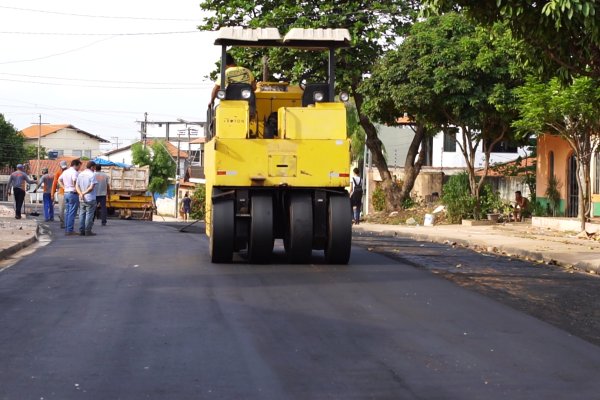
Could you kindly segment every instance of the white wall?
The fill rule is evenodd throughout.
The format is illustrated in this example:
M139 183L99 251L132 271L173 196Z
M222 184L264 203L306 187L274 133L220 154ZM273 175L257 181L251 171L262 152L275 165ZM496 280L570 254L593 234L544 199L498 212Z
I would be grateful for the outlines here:
M110 154L108 155L102 155L101 159L102 158L106 159L110 161L123 163L132 165L132 155L131 148L129 147Z
M457 143L455 152L451 152L443 151L444 137L443 132L439 132L433 139L432 160L432 166L446 168L466 168L466 162L458 144ZM525 156L526 154L524 148L519 148L517 153L490 153L490 165L508 162L514 160L519 156ZM476 148L475 163L475 168L480 168L484 166L485 156L482 147L482 143ZM457 140L461 140L461 134L460 131L456 133Z
M79 155L74 153L75 150L90 151L90 158L94 158L101 153L100 148L100 141L87 135L78 132L74 129L65 128L41 138L41 146L43 147L48 151L63 151L63 155ZM38 138L26 140L26 144L32 144L37 146Z

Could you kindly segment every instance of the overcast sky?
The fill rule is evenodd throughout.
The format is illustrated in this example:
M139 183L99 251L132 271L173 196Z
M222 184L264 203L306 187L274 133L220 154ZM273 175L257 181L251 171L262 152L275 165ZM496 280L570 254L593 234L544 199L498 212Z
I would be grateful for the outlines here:
M143 119L145 111L150 121L174 121L179 118L191 121L204 120L212 83L204 78L213 69L220 53L219 47L213 45L215 35L211 32L199 32L196 28L201 22L200 0L108 0L98 1L52 0L1 0L0 5L0 111L18 130L38 122L38 115L42 114L42 122L54 124L69 124L112 141L118 136L120 142L139 138L139 125L134 121Z

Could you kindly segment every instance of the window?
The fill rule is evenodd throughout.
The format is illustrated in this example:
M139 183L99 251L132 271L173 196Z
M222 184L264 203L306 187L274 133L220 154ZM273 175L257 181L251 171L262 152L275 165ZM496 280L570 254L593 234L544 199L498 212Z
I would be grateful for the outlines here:
M446 152L456 152L456 137L457 129L455 128L449 128L444 130L444 134L443 151Z
M548 171L549 177L553 177L554 175L554 155L553 151L550 151L548 154Z
M72 155L76 157L84 157L92 159L91 158L91 150L72 150Z

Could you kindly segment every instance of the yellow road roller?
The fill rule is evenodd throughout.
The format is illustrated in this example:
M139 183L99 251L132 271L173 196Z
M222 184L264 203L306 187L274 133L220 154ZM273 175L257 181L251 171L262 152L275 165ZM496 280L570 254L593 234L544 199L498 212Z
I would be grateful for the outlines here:
M342 92L335 101L335 50L350 46L350 35L347 29L291 29L283 38L277 28L246 29L239 27L226 27L219 31L215 44L221 46L220 90L217 94L218 105L208 107L204 159L206 182L206 232L210 239L210 256L213 263L229 263L237 251L253 263L269 263L273 252L275 239L282 239L290 263L310 263L313 250L323 250L326 262L332 264L347 264L350 258L352 233L350 200L347 190L350 178L350 142L347 136L345 102L348 96ZM255 90L248 83L232 83L226 86L225 71L227 46L260 47L279 47L328 52L327 82L308 82L293 86L288 82L259 82Z

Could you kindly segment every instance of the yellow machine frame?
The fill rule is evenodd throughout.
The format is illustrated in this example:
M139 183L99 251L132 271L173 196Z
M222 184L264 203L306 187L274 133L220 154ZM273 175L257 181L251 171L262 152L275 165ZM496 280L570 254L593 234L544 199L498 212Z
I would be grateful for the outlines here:
M275 238L283 238L292 262L305 262L310 258L312 249L325 249L326 259L332 263L347 263L350 255L351 225L349 201L345 187L349 186L350 142L347 137L345 104L333 100L333 77L334 49L348 45L347 35L341 40L311 40L302 35L301 41L292 41L288 46L330 51L330 94L323 101L302 107L303 91L301 87L279 82L260 82L255 93L255 112L250 112L249 101L237 99L222 99L217 107L209 112L209 130L204 155L206 183L206 232L211 240L211 258L216 262L229 262L233 252L247 248L250 261L263 262L269 259ZM276 133L267 134L267 125L276 112ZM223 46L223 55L228 44L244 44L235 39L216 41ZM286 45L282 43L273 43L272 36L267 45Z

